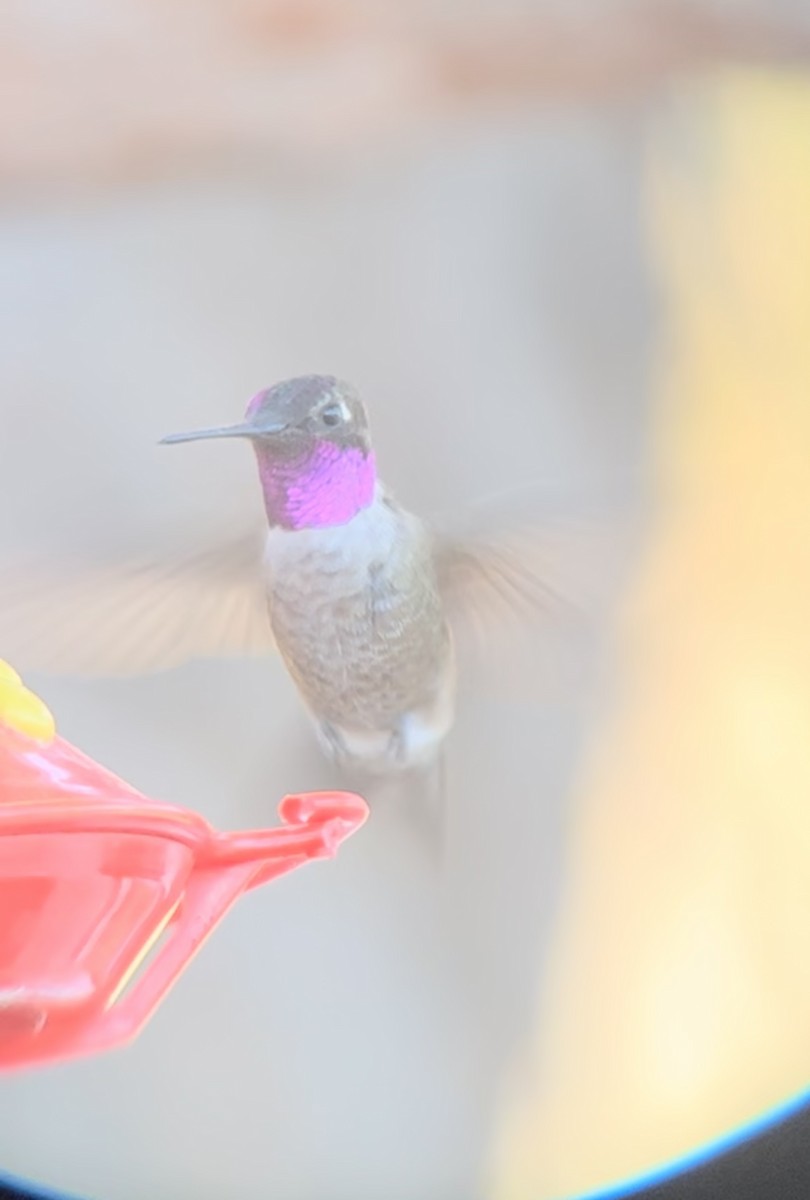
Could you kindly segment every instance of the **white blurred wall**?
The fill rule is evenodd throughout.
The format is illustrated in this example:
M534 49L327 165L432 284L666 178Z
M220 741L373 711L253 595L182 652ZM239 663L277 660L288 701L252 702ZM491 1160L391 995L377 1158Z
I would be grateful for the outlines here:
M457 7L349 3L271 4L197 5L136 3L117 7L7 5L1 63L7 99L0 122L0 555L157 538L167 523L194 532L259 503L249 453L239 445L156 448L164 432L234 419L257 388L296 372L336 372L356 382L368 400L382 473L404 502L427 514L524 481L642 514L649 356L657 306L642 253L640 157L659 78L714 51L799 52L806 16L798 5L711 4L692 11L650 3L628 24L619 5L511 5L495 38L483 3L464 22ZM475 1196L510 1053L525 1032L543 976L536 949L551 927L565 870L568 792L599 698L587 669L581 690L544 688L536 705L466 697L450 747L449 862L437 875L400 805L378 804L368 825L339 855L244 899L210 941L136 1044L123 1053L0 1081L0 1166L112 1200L233 1194L289 1200L446 1200ZM335 783L311 747L292 688L278 663L200 663L161 677L119 683L29 679L54 709L62 733L149 794L196 807L223 828L269 823L281 794ZM589 668L599 647L599 619L586 640L566 651ZM785 18L782 35L751 24Z

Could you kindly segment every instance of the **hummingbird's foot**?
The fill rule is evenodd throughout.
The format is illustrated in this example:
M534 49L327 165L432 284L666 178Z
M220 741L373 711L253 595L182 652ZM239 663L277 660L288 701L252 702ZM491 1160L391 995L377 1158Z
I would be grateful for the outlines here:
M344 768L349 757L346 745L335 727L327 722L319 722L318 727L318 733L327 755L339 766Z
M391 734L388 744L386 754L387 758L398 767L405 766L407 748L403 730L401 725L398 725Z

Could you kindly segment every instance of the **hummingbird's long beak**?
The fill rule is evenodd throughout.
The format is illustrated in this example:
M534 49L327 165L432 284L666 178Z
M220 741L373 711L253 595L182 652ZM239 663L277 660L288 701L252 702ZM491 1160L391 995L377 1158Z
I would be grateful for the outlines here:
M160 439L159 444L172 444L205 439L214 439L236 437L254 438L279 433L286 427L284 423L272 424L263 422L261 426L245 423L232 426L213 428L167 435Z

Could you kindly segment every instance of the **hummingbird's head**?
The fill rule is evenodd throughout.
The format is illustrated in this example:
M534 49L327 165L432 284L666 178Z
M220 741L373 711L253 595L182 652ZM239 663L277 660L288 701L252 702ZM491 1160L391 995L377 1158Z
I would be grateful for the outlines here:
M238 425L166 436L163 444L210 438L241 437L251 440L257 459L269 524L289 529L320 528L344 524L373 501L376 483L376 470L365 409L353 387L333 377L311 375L286 380L256 394L249 403L243 422Z

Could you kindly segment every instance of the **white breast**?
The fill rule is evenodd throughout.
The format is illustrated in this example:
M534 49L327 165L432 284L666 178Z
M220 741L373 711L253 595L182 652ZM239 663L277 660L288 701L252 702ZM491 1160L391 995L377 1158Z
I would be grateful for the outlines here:
M440 612L424 627L413 616L421 610L416 600L429 585L423 567L417 575L421 581L412 603L403 595L403 628L412 629L405 642L379 644L371 620L365 629L367 603L357 598L367 595L370 565L383 563L396 574L402 564L428 552L424 528L415 517L387 503L380 488L372 504L341 527L293 531L274 529L268 533L264 559L278 645L318 728L323 749L335 757L335 734L344 754L372 768L409 767L432 760L453 722L455 673L450 648L440 632ZM378 675L390 682L378 686L368 681Z
M414 520L389 508L383 501L383 495L378 485L374 501L370 506L362 510L350 521L338 527L314 529L288 530L277 527L269 529L265 545L264 562L269 575L296 568L298 564L311 560L315 556L339 562L348 575L365 576L369 562L392 555L402 534L402 520Z

